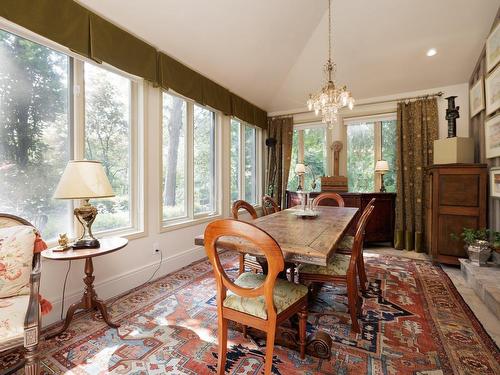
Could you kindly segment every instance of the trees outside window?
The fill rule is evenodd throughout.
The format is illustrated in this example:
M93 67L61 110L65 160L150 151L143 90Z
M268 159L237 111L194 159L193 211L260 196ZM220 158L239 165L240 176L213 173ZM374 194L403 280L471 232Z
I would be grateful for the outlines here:
M365 118L357 120L351 120L346 123L347 133L347 168L349 191L354 192L371 192L376 191L380 187L381 179L380 174L374 172L375 164L376 160L387 160L390 169L384 176L384 180L387 192L396 192L396 160L395 156L396 150L396 121L394 116L384 116L386 117Z
M258 145L261 144L261 129L233 118L231 122L231 203L238 199L242 199L253 205L258 205L260 202L260 155Z
M295 173L295 167L297 163L302 163L306 165L306 173L303 177L303 182L302 186L305 191L318 191L321 189L320 182L320 177L326 175L326 131L325 126L314 124L304 125L295 127L293 137L291 162L288 180L288 190L295 192L298 188L299 177ZM317 184L313 189L313 183Z
M42 229L43 236L49 240L55 238L59 232L71 232L71 212L69 202L52 200L53 193L67 162L70 158L70 148L69 135L71 128L69 105L70 95L69 59L66 55L4 31L0 30L0 204L0 211L15 214L27 219Z
M125 228L131 226L131 214L130 210L131 196L131 181L130 177L131 165L130 151L131 145L130 128L131 116L130 110L131 102L131 81L126 78L93 65L86 63L84 67L85 107L85 158L89 160L97 160L101 162L116 196L112 198L95 200L90 202L97 207L99 213L93 226L93 231L98 231Z
M217 117L215 112L205 107L196 104L172 93L163 92L162 159L162 218L164 227L216 214L219 208L217 202L218 191L217 178Z

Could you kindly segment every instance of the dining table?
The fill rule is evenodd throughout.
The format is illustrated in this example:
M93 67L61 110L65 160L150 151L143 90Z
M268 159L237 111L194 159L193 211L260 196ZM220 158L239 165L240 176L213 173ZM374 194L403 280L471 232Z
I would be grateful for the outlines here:
M302 216L304 213L300 206L294 207L248 221L271 235L277 242L282 250L285 261L297 264L310 264L326 266L335 253L338 245L351 226L359 208L345 207L317 206L313 214L308 216ZM251 242L238 237L224 236L217 241L217 247L222 250L234 251L252 255L258 257L264 257L263 252ZM314 334L310 335L307 342L307 354L321 358L330 358L332 342L330 335L318 329ZM284 330L281 335L276 335L276 344L296 349L298 345L295 336ZM204 246L203 235L195 237L195 245ZM254 332L256 335L265 337L265 333Z

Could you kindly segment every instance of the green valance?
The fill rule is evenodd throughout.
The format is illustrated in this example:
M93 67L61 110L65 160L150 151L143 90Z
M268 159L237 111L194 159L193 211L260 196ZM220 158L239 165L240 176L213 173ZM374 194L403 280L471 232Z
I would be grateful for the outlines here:
M0 0L0 16L66 47L79 54L99 62L105 62L133 75L139 76L160 86L165 89L170 89L197 102L207 105L228 115L232 115L242 120L265 129L267 125L267 113L259 108L169 56L157 50L152 46L83 7L72 0Z
M159 85L165 89L171 89L180 94L201 103L203 102L203 92L202 88L203 82L203 76L167 55L160 52L159 55Z
M219 110L227 115L231 115L231 93L225 88L212 81L205 77L203 77L202 94L203 92L203 104L207 105L211 107Z
M64 46L77 53L86 57L90 57L89 11L85 8L73 1L43 0L0 0L0 16L5 18L40 35Z
M90 26L91 58L99 62L105 62L131 74L142 77L151 82L157 83L157 52L155 48L100 17L94 14L90 14Z

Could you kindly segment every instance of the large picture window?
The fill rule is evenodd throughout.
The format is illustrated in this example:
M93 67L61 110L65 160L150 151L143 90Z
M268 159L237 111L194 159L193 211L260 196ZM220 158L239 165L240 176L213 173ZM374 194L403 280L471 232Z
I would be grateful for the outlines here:
M85 159L101 161L117 197L110 199L93 201L100 212L93 226L94 233L119 230L123 233L137 232L140 228L139 207L139 152L138 123L136 115L132 108L137 105L137 83L126 77L97 66L79 60L0 29L0 127L0 211L12 213L27 219L37 226L46 240L53 241L59 233L79 234L80 226L73 226L72 201L56 200L51 197L69 159Z
M102 162L104 169L116 195L115 197L108 199L101 199L91 202L97 207L99 214L93 226L94 231L117 229L130 227L132 223L130 208L131 200L131 181L130 177L131 165L131 81L127 78L90 64L84 64L85 106L85 158L89 160L98 160Z
M395 154L396 148L396 123L395 116L383 116L380 117L353 119L346 121L347 135L347 173L348 177L349 191L354 192L372 192L377 190L380 185L380 175L375 173L374 168L377 160L386 160L389 165L389 170L384 176L385 187L388 192L396 192Z
M70 59L63 54L4 31L0 30L0 206L0 212L7 212L25 218L40 228L44 237L49 240L55 238L61 232L71 232L71 211L68 202L52 200L52 195L67 162L71 158L70 148L71 118L69 108L71 80L69 73Z
M162 97L163 102L162 171L162 219L165 227L214 215L220 211L217 202L218 193L217 174L217 117L215 112L171 93L163 92Z
M260 143L261 132L258 128L235 119L231 119L231 201L242 199L253 205L258 205L260 202L260 155L258 147Z
M306 173L302 178L301 185L305 191L319 191L321 187L320 184L320 177L326 175L326 130L323 125L315 124L309 124L294 127L291 163L288 181L288 190L297 191L299 184L299 178L295 173L295 167L298 162L306 165Z

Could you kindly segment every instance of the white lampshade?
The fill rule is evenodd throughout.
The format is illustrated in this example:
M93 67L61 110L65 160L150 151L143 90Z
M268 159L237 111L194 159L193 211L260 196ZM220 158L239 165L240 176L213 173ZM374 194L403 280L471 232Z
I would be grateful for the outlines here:
M69 161L62 175L58 185L54 193L53 198L58 199L84 199L112 197L115 195L102 165L99 161L77 160Z
M300 163L297 163L295 167L295 173L298 174L304 174L306 172L306 168L304 164Z
M387 161L383 160L376 161L375 172L384 172L389 171L389 166Z

